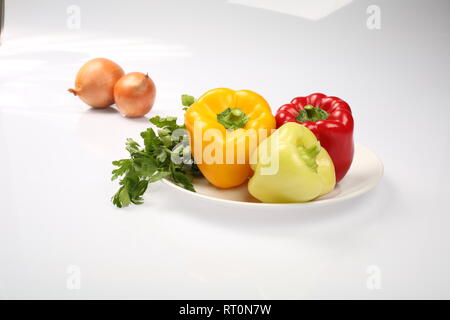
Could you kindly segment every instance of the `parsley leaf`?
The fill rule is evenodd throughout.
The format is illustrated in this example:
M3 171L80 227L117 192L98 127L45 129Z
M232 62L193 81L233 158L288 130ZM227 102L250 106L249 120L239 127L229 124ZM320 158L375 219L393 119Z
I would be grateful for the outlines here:
M185 106L189 107L191 105L195 102L195 98L192 96L185 94L184 93L181 97L182 105Z
M152 118L151 117L150 122L159 128L166 128L172 131L173 131L178 128L182 127L183 126L178 126L176 122L178 118L174 117L169 117L161 118L160 116L156 116Z
M172 155L176 153L179 157L183 152L190 151L186 132L182 135L171 135L175 130L182 129L186 130L184 125L177 125L177 117L164 117L156 116L150 119L150 122L158 128L157 133L151 127L140 133L143 140L143 147L137 142L130 138L126 140L126 149L129 153L129 158L111 162L116 168L112 172L112 180L119 179L119 188L112 198L113 204L120 208L128 206L132 203L137 204L143 204L143 196L146 191L149 184L160 180L164 178L168 178L178 185L188 190L195 192L193 184L193 177L201 175L199 169L188 152L188 160L178 164L172 161ZM191 104L196 100L192 97L187 95L182 95L182 103L187 106Z
M184 93L181 97L181 101L183 106L184 106L183 110L187 110L189 106L190 106L195 102L195 98L192 96L185 94Z

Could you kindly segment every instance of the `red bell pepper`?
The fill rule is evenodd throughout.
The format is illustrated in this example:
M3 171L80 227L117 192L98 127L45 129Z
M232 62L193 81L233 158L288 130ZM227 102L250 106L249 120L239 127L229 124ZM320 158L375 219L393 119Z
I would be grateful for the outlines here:
M298 97L293 99L290 104L285 104L278 109L276 116L277 128L287 122L297 122L309 128L315 135L322 145L328 152L334 163L336 176L336 182L338 182L345 176L351 165L354 152L353 132L354 124L351 109L347 103L339 98L318 93L315 93L305 97Z

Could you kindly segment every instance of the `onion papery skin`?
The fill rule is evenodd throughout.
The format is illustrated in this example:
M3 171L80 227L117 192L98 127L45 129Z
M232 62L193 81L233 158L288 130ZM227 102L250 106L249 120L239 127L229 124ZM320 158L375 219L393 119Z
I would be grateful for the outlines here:
M122 77L116 84L114 88L114 97L117 108L124 116L133 118L136 117L140 117L145 115L152 109L156 95L156 88L152 79L146 74L138 72L131 72Z
M95 58L85 63L78 72L76 77L74 89L68 89L68 91L79 97L85 103L94 108L104 108L114 104L114 87L117 81L124 75L124 71L117 63L105 58Z

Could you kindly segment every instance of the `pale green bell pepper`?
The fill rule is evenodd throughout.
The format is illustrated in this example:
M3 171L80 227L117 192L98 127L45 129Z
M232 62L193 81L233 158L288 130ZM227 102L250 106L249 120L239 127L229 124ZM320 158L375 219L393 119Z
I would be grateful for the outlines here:
M251 195L263 202L272 203L285 203L306 202L331 192L334 188L336 183L334 165L327 151L322 147L313 133L303 125L294 122L290 122L283 125L270 136L261 143L252 155L250 162L254 173L248 184L248 189Z

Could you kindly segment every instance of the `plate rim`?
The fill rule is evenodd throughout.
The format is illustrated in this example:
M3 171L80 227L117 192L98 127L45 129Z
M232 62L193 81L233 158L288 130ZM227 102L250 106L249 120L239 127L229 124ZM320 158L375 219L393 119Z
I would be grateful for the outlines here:
M379 156L369 148L360 144L355 144L355 148L361 148L373 154L377 161L379 172L376 180L352 194L337 198L331 198L319 200L314 200L306 202L292 203L275 203L253 202L241 201L224 199L218 198L195 192L190 191L177 185L165 177L161 181L165 184L191 195L212 201L235 205L239 205L268 208L269 207L283 208L292 207L300 207L313 206L326 205L331 203L335 203L358 197L375 188L381 180L384 174L384 165Z

